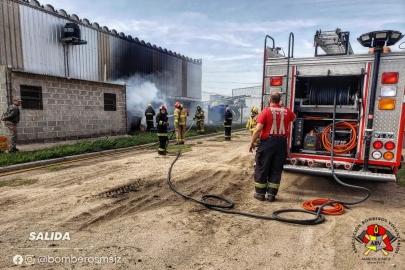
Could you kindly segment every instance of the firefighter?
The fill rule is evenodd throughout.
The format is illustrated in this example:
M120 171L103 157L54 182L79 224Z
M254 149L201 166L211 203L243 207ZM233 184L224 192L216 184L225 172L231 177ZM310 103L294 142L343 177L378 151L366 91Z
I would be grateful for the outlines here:
M259 114L258 113L258 108L254 107L253 107L251 111L251 115L246 125L246 129L250 131L252 137L254 131L257 124L256 122ZM257 147L259 143L260 139L258 137L257 140L255 142L255 147Z
M174 106L176 108L174 111L174 122L176 134L176 139L177 143L175 144L184 144L185 142L186 123L187 117L187 112L185 108L178 102L176 102Z
M145 114L147 126L146 131L149 131L154 129L153 117L155 116L155 112L153 108L152 107L152 103L151 105L149 102L148 107L145 111Z
M255 191L254 198L261 201L265 200L266 190L268 194L268 201L273 202L280 186L281 176L287 153L287 135L290 124L296 120L296 115L289 109L282 106L280 93L274 90L269 97L270 106L261 112L257 120L257 125L252 135L249 152L253 152L256 140L260 135L260 141L255 158L256 163L254 176L255 186Z
M204 112L201 108L200 104L198 104L197 107L197 109L194 116L193 120L196 120L197 133L202 134L204 134Z
M159 143L158 154L161 155L166 155L166 143L168 139L167 128L169 126L168 119L168 115L166 107L163 105L159 107L159 112L156 117L157 131L157 135L159 139Z
M229 107L227 106L226 108L224 120L223 125L224 125L225 135L225 139L226 141L230 141L231 140L231 136L232 118L232 112L231 112Z

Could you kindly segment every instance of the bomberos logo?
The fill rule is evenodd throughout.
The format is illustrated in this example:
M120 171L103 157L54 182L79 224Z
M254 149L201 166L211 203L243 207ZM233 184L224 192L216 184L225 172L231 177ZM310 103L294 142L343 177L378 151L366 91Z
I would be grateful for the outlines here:
M401 246L400 235L398 228L394 223L384 218L378 217L373 217L364 220L356 226L352 236L352 246L353 250L361 260L365 261L369 264L383 264L395 258L395 257L399 252Z

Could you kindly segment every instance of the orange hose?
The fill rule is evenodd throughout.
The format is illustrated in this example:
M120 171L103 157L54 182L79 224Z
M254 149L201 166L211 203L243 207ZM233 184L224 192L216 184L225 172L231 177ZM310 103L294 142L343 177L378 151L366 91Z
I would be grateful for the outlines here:
M322 205L332 200L324 198L319 198L317 199L316 199L304 202L302 205L304 209L309 211L316 212L316 206ZM337 203L333 203L331 206L334 208L324 209L326 208L322 209L321 213L327 215L339 215L344 214L344 208L342 204Z
M357 146L357 141L356 143L357 135L357 129L358 125L357 123L341 122L342 123L335 124L335 129L345 129L349 128L352 130L352 134L349 142L345 144L341 145L334 145L334 154L338 154L345 153L349 152ZM327 151L332 152L332 145L331 141L329 141L328 137L328 133L332 128L332 124L328 126L327 126L322 133L322 143L324 147Z
M312 116L304 115L304 118L314 120L322 120L326 118L329 118L330 116L331 115L327 114L324 116Z

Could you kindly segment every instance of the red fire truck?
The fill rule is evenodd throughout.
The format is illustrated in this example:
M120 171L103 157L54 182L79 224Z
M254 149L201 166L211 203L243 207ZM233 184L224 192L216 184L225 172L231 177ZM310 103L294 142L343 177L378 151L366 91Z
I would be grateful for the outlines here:
M275 47L274 39L269 36L265 38L264 52L262 109L268 105L268 95L275 90L282 94L282 100L297 116L297 121L290 126L288 157L284 170L299 173L323 175L332 175L332 168L337 177L382 181L395 181L395 174L401 166L405 116L405 51L390 52L389 48L403 37L402 32L389 30L371 32L361 35L357 40L365 47L371 48L367 54L353 54L349 39L349 33L337 29L333 31L317 31L314 37L315 57L294 58L294 35L290 33L288 56L280 55L280 48ZM273 47L267 46L267 39L273 40Z

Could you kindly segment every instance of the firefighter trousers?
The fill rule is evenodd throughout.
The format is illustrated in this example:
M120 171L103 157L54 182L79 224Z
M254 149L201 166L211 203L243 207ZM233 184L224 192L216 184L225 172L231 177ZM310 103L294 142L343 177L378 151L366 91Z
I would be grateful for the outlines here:
M166 144L168 140L167 132L164 136L164 133L160 133L158 136L159 140L159 143L158 154L166 154Z
M204 120L197 120L196 124L197 132L198 133L204 134L205 130L204 132Z
M231 139L231 126L225 126L224 131L225 129L225 139L226 141L230 141Z
M147 131L155 129L154 128L153 118L152 120L148 120L146 121L147 123Z
M186 125L177 125L175 128L176 137L176 141L179 143L184 143L185 141Z
M256 193L266 194L266 190L269 195L277 195L280 184L283 167L285 163L286 159L287 151L287 139L284 137L268 137L270 138L260 140L259 146L256 152L255 160L256 162L254 177Z

